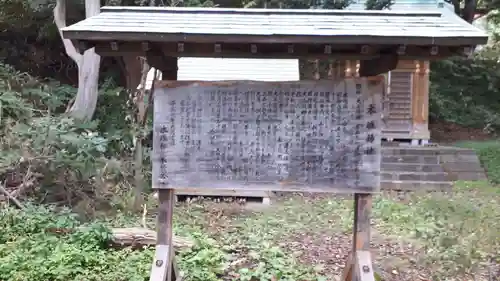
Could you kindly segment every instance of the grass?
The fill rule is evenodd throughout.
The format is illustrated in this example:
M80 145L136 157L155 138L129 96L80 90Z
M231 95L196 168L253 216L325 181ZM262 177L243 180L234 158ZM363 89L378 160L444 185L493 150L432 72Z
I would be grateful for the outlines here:
M195 248L178 254L179 264L185 281L247 280L337 280L342 271L343 263L350 249L350 231L352 220L352 200L335 197L309 197L296 196L283 199L266 209L227 203L194 202L176 207L175 222L175 234L192 237L196 242ZM500 263L500 189L485 182L473 183L457 183L457 191L452 194L433 193L423 194L383 194L374 199L374 220L372 244L378 273L383 280L469 280L473 275L478 280L486 280L494 265ZM80 280L147 280L153 254L153 250L107 249L103 243L110 227L140 226L140 218L125 214L103 217L89 225L85 231L61 236L44 231L48 226L75 227L83 225L71 212L31 206L25 213L9 208L1 210L0 226L0 280ZM154 228L154 217L148 221L149 227Z
M486 171L488 177L490 181L496 184L500 184L500 141L496 140L491 141L475 142L471 141L465 142L460 142L455 145L466 148L470 148L475 150L482 164Z

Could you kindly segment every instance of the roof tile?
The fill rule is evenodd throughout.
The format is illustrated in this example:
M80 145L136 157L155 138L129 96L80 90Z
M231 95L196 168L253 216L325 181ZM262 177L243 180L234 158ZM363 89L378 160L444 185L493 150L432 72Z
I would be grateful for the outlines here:
M342 43L370 43L375 40L388 39L387 44L400 44L473 45L486 43L487 38L486 34L445 9L407 12L399 10L391 11L343 10L297 10L251 9L192 8L141 7L104 7L100 14L63 29L64 36L70 39L123 40L133 36L134 40L195 42L194 36L205 36L207 40L214 35L214 41L233 37L237 35L246 43L258 42L252 39L271 40L275 37L280 37L281 43L299 43L299 37L305 42L314 43L321 38L317 43L336 42L342 38Z

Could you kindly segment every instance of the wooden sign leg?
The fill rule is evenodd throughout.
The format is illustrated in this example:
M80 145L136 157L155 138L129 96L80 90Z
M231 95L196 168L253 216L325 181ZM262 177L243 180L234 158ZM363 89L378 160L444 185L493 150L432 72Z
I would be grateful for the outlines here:
M175 200L174 189L159 189L158 192L159 203L157 229L157 241L154 261L153 261L151 273L149 281L177 281L179 276L175 264L175 254L173 246L173 213Z
M372 204L372 194L360 194L356 193L354 196L354 218L353 241L353 248L348 258L344 272L342 277L342 281L374 281L375 279L370 250L370 223Z

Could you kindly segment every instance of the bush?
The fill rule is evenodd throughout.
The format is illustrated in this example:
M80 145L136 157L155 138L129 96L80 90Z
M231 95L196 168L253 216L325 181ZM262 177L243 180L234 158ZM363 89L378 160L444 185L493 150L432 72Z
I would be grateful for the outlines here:
M142 251L133 251L129 249L117 250L107 249L110 232L105 225L96 223L87 225L79 223L75 215L64 209L56 213L54 208L38 207L28 205L26 209L22 211L9 208L2 209L0 220L0 280L19 281L31 280L35 281L56 280L134 280L141 281L147 278L153 256L152 248ZM71 233L55 233L51 230L63 229L77 230Z
M75 214L68 209L27 204L25 210L19 210L11 208L1 208L0 213L0 280L9 281L55 281L59 280L92 281L108 280L133 281L141 281L148 280L155 247L148 247L141 250L134 250L130 248L120 249L108 248L108 242L110 238L111 230L108 226L117 223L117 218L107 218L108 222L81 223ZM213 281L220 280L219 275L224 271L226 260L226 254L215 241L199 231L194 231L192 237L195 243L195 247L180 252L177 256L179 265L184 273L183 280L190 281ZM120 220L130 222L137 220L133 217L124 217ZM176 232L184 230L176 227ZM109 219L116 219L112 223Z
M431 67L430 108L430 112L431 118L447 121L468 127L483 128L494 130L500 129L500 65L496 59L482 58L478 55L472 59L456 58L432 63Z
M75 89L50 80L40 81L29 75L15 70L9 66L0 64L0 141L0 183L4 184L12 191L22 194L27 192L46 202L57 202L74 206L82 200L86 200L87 205L85 212L102 203L109 205L110 197L116 194L130 193L132 176L134 144L133 140L135 135L142 132L133 119L134 109L128 104L129 98L126 93L109 82L101 86L100 105L94 122L82 123L67 116L65 112L69 102L76 93ZM150 165L144 165L146 181L150 174L149 169Z

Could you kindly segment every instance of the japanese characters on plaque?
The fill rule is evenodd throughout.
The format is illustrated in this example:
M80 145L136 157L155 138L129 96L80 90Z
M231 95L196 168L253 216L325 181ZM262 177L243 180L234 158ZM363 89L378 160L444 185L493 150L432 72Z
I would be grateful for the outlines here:
M318 81L274 83L262 82L175 83L164 88L156 88L154 96L153 184L155 188L174 188L178 187L205 188L339 192L376 192L380 186L381 120L381 99L384 87L382 82L375 82L364 79L348 79L337 81Z

